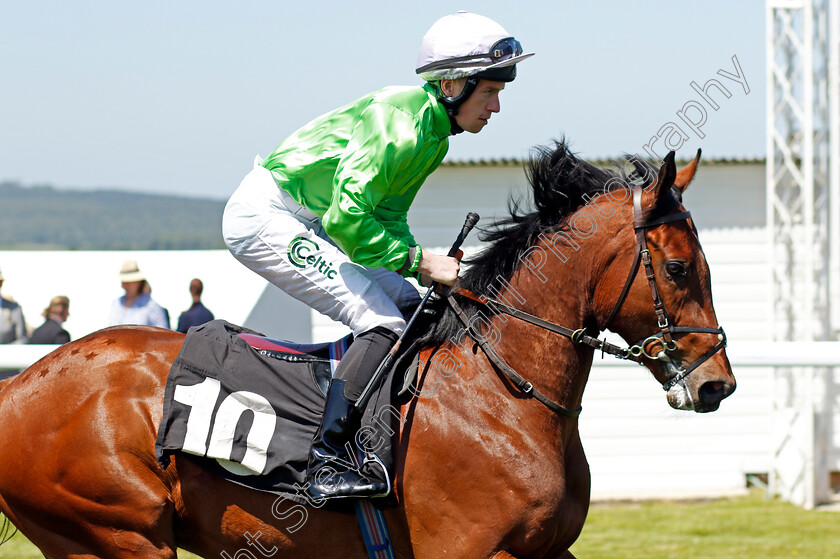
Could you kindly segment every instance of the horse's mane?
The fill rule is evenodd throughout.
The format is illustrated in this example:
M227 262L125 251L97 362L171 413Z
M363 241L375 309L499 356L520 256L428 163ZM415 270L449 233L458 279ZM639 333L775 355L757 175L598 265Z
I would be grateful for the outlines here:
M508 201L509 216L498 220L481 230L480 239L488 244L481 252L463 261L466 268L458 283L474 293L490 295L489 288L500 289L499 277L509 281L515 271L523 254L544 232L565 229L569 217L589 200L607 189L625 188L629 184L639 180L640 172L656 174L656 167L637 159L632 160L637 170L628 175L621 164L616 164L614 169L604 169L578 158L562 138L551 147L535 147L524 169L531 187L530 196L523 200L510 197ZM448 340L457 341L463 336L463 326L442 298L431 299L416 327L413 346L438 345ZM470 315L477 310L477 304L466 298L461 298L462 305Z

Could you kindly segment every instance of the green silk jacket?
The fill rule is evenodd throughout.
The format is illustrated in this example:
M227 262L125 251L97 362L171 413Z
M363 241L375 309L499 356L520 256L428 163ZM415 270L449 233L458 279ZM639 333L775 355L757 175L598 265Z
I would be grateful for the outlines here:
M427 84L422 87L389 87L365 96L350 104L318 117L294 133L276 148L261 164L274 175L278 184L300 204L321 217L324 230L353 262L372 268L383 267L390 270L400 270L406 277L414 274L420 261L421 251L418 246L412 262L407 262L410 246L417 245L407 225L407 212L416 194L428 175L438 167L447 151L451 125L444 107L436 100L433 87Z

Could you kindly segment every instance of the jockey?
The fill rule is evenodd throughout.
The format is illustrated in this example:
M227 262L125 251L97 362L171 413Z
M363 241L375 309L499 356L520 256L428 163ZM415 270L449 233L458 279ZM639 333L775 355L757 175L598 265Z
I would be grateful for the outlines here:
M264 160L258 159L226 205L223 220L224 241L235 258L286 293L351 328L354 337L329 386L323 419L312 444L307 475L309 495L313 498L383 495L391 490L382 482L371 481L354 470L341 471L339 465L349 463L344 444L352 439L359 426L353 405L406 325L405 316L421 301L416 289L404 278L413 276L426 286L434 282L452 286L459 273L459 260L421 249L408 229L407 212L424 179L439 166L448 148L449 136L465 131L479 133L493 113L500 112L498 94L516 75L516 64L534 53L523 54L520 43L495 21L476 14L461 12L437 20L423 38L416 71L427 83L421 87L388 87L321 116L292 134ZM315 473L326 464L339 472L324 483Z

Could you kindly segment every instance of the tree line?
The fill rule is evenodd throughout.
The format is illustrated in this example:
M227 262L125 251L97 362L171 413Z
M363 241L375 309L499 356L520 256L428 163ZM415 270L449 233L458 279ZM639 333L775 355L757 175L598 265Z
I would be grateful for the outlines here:
M224 248L221 232L221 222L225 201L102 189L88 191L58 189L52 186L24 186L15 182L1 182L0 187L0 250L195 250Z

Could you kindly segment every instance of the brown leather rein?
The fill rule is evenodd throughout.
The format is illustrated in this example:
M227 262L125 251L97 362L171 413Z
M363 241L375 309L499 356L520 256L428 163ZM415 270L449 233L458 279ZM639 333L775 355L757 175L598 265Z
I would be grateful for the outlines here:
M626 348L615 345L586 333L586 328L572 329L548 321L483 295L478 295L458 286L452 288L446 296L449 304L464 326L467 334L483 351L487 357L518 389L542 403L556 413L569 417L578 417L583 409L571 410L553 401L537 389L502 358L475 327L473 321L459 305L453 294L460 295L478 302L496 313L502 313L568 338L576 345L584 345L619 358L641 362L643 357L670 363L675 371L674 375L662 384L664 390L668 391L715 354L726 347L726 335L722 328L694 327L675 326L669 318L657 286L653 267L646 239L646 230L660 225L691 218L688 211L671 214L649 221L645 220L641 206L642 188L636 185L633 191L634 215L634 226L637 248L632 266L618 299L602 329L606 330L615 318L627 297L641 264L645 269L653 300L654 309L660 331ZM674 336L688 333L701 333L718 335L718 343L684 369L679 369L672 361L669 355L678 349ZM650 348L658 344L662 348L656 355L652 354Z

